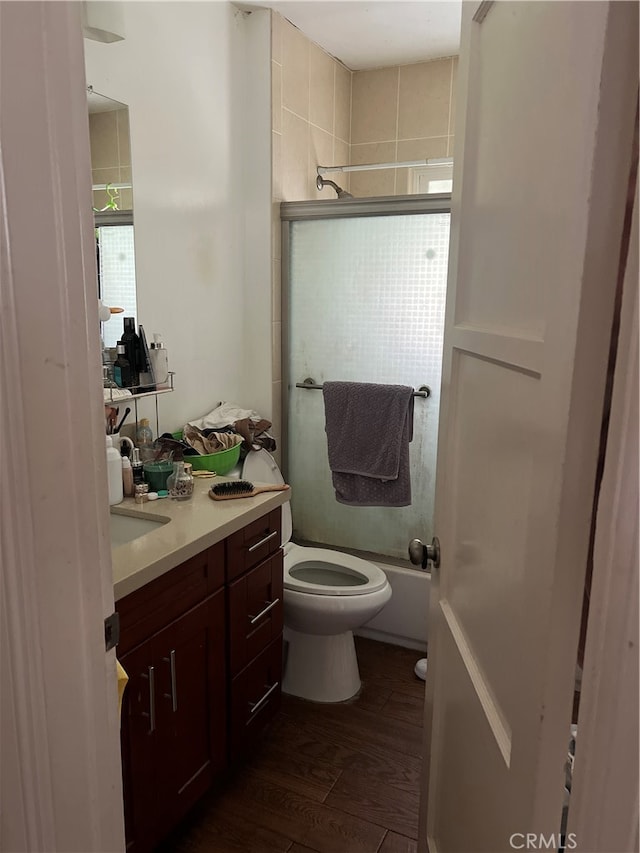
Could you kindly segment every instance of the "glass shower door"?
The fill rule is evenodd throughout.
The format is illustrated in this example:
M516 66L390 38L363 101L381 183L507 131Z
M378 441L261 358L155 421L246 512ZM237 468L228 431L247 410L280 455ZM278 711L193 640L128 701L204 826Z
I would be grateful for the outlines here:
M432 535L437 440L450 218L448 212L296 221L290 224L288 342L288 479L291 484L294 536L297 540L405 559L408 542L419 529L428 542ZM331 380L385 383L431 387L430 398L415 397L413 441L410 446L412 506L400 508L344 506L335 500L328 463L322 391L294 387L310 377L319 384ZM371 441L384 439L372 431Z

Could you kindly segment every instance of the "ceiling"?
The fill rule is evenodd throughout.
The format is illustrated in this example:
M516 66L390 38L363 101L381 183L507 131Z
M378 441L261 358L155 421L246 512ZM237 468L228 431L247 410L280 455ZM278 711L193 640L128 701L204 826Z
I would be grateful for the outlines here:
M354 71L423 61L458 54L462 0L414 0L410 3L403 0L289 0L251 0L243 8L258 6L272 8L296 26L310 39Z

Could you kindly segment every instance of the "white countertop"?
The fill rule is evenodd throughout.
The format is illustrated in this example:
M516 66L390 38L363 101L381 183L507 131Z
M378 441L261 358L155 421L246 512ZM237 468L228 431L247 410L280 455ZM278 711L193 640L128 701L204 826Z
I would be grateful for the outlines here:
M116 601L136 590L193 556L220 541L289 500L291 490L265 493L249 498L221 501L214 501L207 495L211 485L225 481L230 478L195 478L193 497L187 501L177 501L166 498L137 505L133 498L125 498L123 502L110 509L117 514L168 521L162 525L138 538L112 549L112 561L114 596Z

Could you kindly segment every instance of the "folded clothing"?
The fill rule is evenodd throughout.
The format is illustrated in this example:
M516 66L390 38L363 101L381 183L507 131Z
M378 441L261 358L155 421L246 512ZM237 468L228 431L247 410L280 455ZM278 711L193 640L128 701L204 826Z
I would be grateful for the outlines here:
M343 382L325 382L323 386L329 464L337 501L348 505L363 506L406 506L411 504L409 445L413 435L413 388L409 386Z

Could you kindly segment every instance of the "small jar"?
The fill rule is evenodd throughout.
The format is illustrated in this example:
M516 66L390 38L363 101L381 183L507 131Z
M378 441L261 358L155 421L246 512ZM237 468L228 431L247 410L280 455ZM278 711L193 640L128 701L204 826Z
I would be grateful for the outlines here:
M186 470L184 461L180 460L173 463L173 472L169 476L167 482L167 488L170 498L177 500L187 500L191 498L193 494L194 484L193 477L190 471Z
M134 499L136 504L142 504L148 500L149 486L147 483L140 483L134 485L135 492Z

